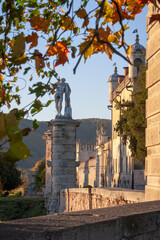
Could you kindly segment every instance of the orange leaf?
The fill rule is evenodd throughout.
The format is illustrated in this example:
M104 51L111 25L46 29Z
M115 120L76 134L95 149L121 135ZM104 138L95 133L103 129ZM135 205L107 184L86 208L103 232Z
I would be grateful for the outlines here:
M49 27L50 21L49 21L44 18L39 17L41 16L37 16L31 15L30 23L33 28L37 31L43 30L41 31L47 31L48 27Z
M50 46L47 51L46 55L48 56L52 56L56 55L58 59L56 62L57 63L53 66L55 67L59 65L60 64L64 65L68 60L67 54L70 52L67 48L67 42L63 41L58 41L54 46Z
M105 32L104 28L100 27L98 30L100 40L107 41L108 41L108 37L111 31L109 27L107 25L107 28Z
M30 49L36 46L37 46L38 42L38 36L36 32L32 32L32 35L27 36L26 38L26 42L29 43L31 42L31 44L29 48Z

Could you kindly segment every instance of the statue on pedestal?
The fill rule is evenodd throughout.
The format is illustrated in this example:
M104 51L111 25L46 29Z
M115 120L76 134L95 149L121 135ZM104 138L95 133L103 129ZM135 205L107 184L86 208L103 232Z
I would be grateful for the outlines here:
M55 106L58 113L56 116L56 120L58 118L70 118L71 120L72 116L72 111L70 102L70 98L71 90L69 84L64 81L66 81L65 78L62 78L58 84L57 87L55 94L54 93ZM63 98L63 94L65 94L65 108L64 115L61 114L62 108Z

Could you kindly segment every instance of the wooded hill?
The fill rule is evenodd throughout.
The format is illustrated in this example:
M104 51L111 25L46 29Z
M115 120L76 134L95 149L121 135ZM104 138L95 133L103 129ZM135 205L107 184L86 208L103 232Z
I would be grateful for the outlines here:
M35 163L40 160L45 156L45 140L42 139L42 135L43 136L45 131L49 130L49 127L47 126L47 122L39 122L39 127L37 130L33 131L27 136L23 138L24 143L25 143L30 150L32 157L28 157L26 160L22 160L17 163L18 168L20 168L24 170L27 169L34 167ZM98 125L102 122L104 123L107 128L108 136L111 137L111 120L107 119L100 119L94 118L96 119L79 119L81 122L80 126L77 129L77 140L84 142L96 143L96 130ZM20 124L19 128L25 128L29 127L32 128L32 121L30 120L22 120Z

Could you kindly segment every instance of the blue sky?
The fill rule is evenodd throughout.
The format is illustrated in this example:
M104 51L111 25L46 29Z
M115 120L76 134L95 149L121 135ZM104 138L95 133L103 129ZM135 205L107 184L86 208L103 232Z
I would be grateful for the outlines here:
M113 64L116 62L118 69L118 74L123 74L123 68L129 64L119 57L114 54L111 62L105 53L93 55L91 58L88 58L85 64L83 58L79 66L76 73L77 74L73 74L73 69L76 63L78 58L69 60L69 64L67 63L63 66L57 66L56 70L57 70L60 76L66 78L66 80L69 84L71 88L71 102L73 119L90 118L104 118L109 119L111 118L111 114L107 107L110 103L109 102L109 87L107 82L110 75L114 73L114 68ZM130 29L125 32L125 39L128 44L134 44L136 35L132 33L134 29L138 29L138 32L140 40L140 44L146 47L147 36L146 31L146 22L147 6L141 14L137 15L135 21L129 23ZM56 112L54 102L48 107L34 117L35 118L40 121L49 121L55 118ZM28 85L26 88L20 92L23 97L22 104L28 104L33 97L27 95L27 91ZM53 99L53 96L48 97L47 95L48 99ZM22 80L22 86L25 84ZM4 107L4 111L6 110Z

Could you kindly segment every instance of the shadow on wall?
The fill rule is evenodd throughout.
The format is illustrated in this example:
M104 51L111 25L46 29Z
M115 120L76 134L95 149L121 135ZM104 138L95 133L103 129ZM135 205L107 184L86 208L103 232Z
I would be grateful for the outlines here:
M86 161L85 164L85 170L84 168L85 174L84 182L83 186L87 186L88 184L88 176L89 170L88 165L88 161Z
M97 153L96 162L96 178L94 183L94 187L98 187L99 185L99 165L100 163L99 156Z

